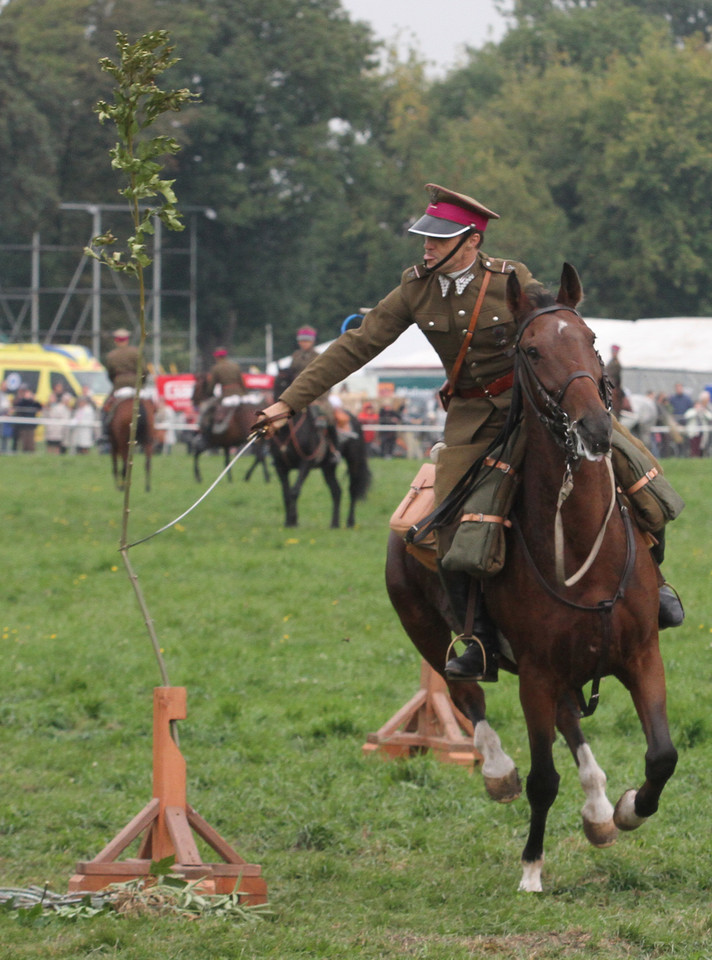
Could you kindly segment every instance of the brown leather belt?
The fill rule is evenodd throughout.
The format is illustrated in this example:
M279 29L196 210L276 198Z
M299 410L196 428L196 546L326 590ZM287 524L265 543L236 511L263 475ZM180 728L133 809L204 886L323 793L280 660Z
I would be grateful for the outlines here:
M456 389L453 394L460 398L467 399L493 397L497 396L512 387L514 378L513 371L508 374L491 382L483 387L477 387L469 389Z

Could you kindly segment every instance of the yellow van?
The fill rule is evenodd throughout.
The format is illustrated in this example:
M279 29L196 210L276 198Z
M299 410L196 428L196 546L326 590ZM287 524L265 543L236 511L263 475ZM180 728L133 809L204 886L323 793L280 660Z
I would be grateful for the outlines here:
M92 399L97 406L101 406L112 387L105 368L85 347L74 345L0 344L0 382L5 382L7 391L13 394L22 383L34 393L37 400L44 405L51 398L56 384L61 384L64 392L69 393L76 397L81 395L85 386L90 388Z

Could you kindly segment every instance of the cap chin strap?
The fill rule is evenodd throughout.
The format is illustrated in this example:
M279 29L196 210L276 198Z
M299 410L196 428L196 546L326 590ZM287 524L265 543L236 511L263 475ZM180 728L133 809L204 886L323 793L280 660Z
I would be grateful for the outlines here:
M462 234L459 241L452 250L433 266L425 267L425 272L429 274L434 272L439 269L451 259L462 247L468 238L474 233L481 233L475 227L471 226Z

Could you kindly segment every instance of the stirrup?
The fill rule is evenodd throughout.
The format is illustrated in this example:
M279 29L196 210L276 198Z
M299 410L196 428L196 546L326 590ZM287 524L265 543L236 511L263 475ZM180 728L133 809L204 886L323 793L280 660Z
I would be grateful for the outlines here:
M457 636L451 641L446 654L446 662L444 670L447 677L454 680L472 680L490 682L496 682L498 678L498 657L496 653L488 654L484 645L478 636L473 633L469 634L464 633ZM449 659L454 644L459 641L466 643L466 650L458 657ZM472 658L471 648L478 648L481 654L482 664L477 663L477 669L473 669L473 665L469 662Z
M683 623L685 616L684 608L677 590L670 584L666 580L659 589L659 600L658 629L664 629L678 627Z

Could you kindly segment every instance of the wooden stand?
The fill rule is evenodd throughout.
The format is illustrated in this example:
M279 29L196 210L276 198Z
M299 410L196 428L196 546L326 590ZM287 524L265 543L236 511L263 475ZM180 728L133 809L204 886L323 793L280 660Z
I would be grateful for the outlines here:
M93 860L76 863L76 873L69 881L69 891L94 891L102 889L110 884L150 876L151 862L175 855L172 872L186 880L201 880L200 891L210 894L233 893L236 888L242 903L257 904L267 902L267 888L259 865L249 864L186 802L186 762L171 735L171 720L186 719L186 689L182 687L156 687L154 692L153 735L153 799L104 848ZM193 835L193 831L222 857L222 863L203 863ZM118 862L117 857L144 831L137 858Z
M439 760L466 766L476 766L482 762L482 757L473 744L473 725L454 705L450 699L445 681L423 660L421 666L421 683L419 691L377 732L369 735L362 749L364 753L380 752L386 758L409 756L432 749Z

